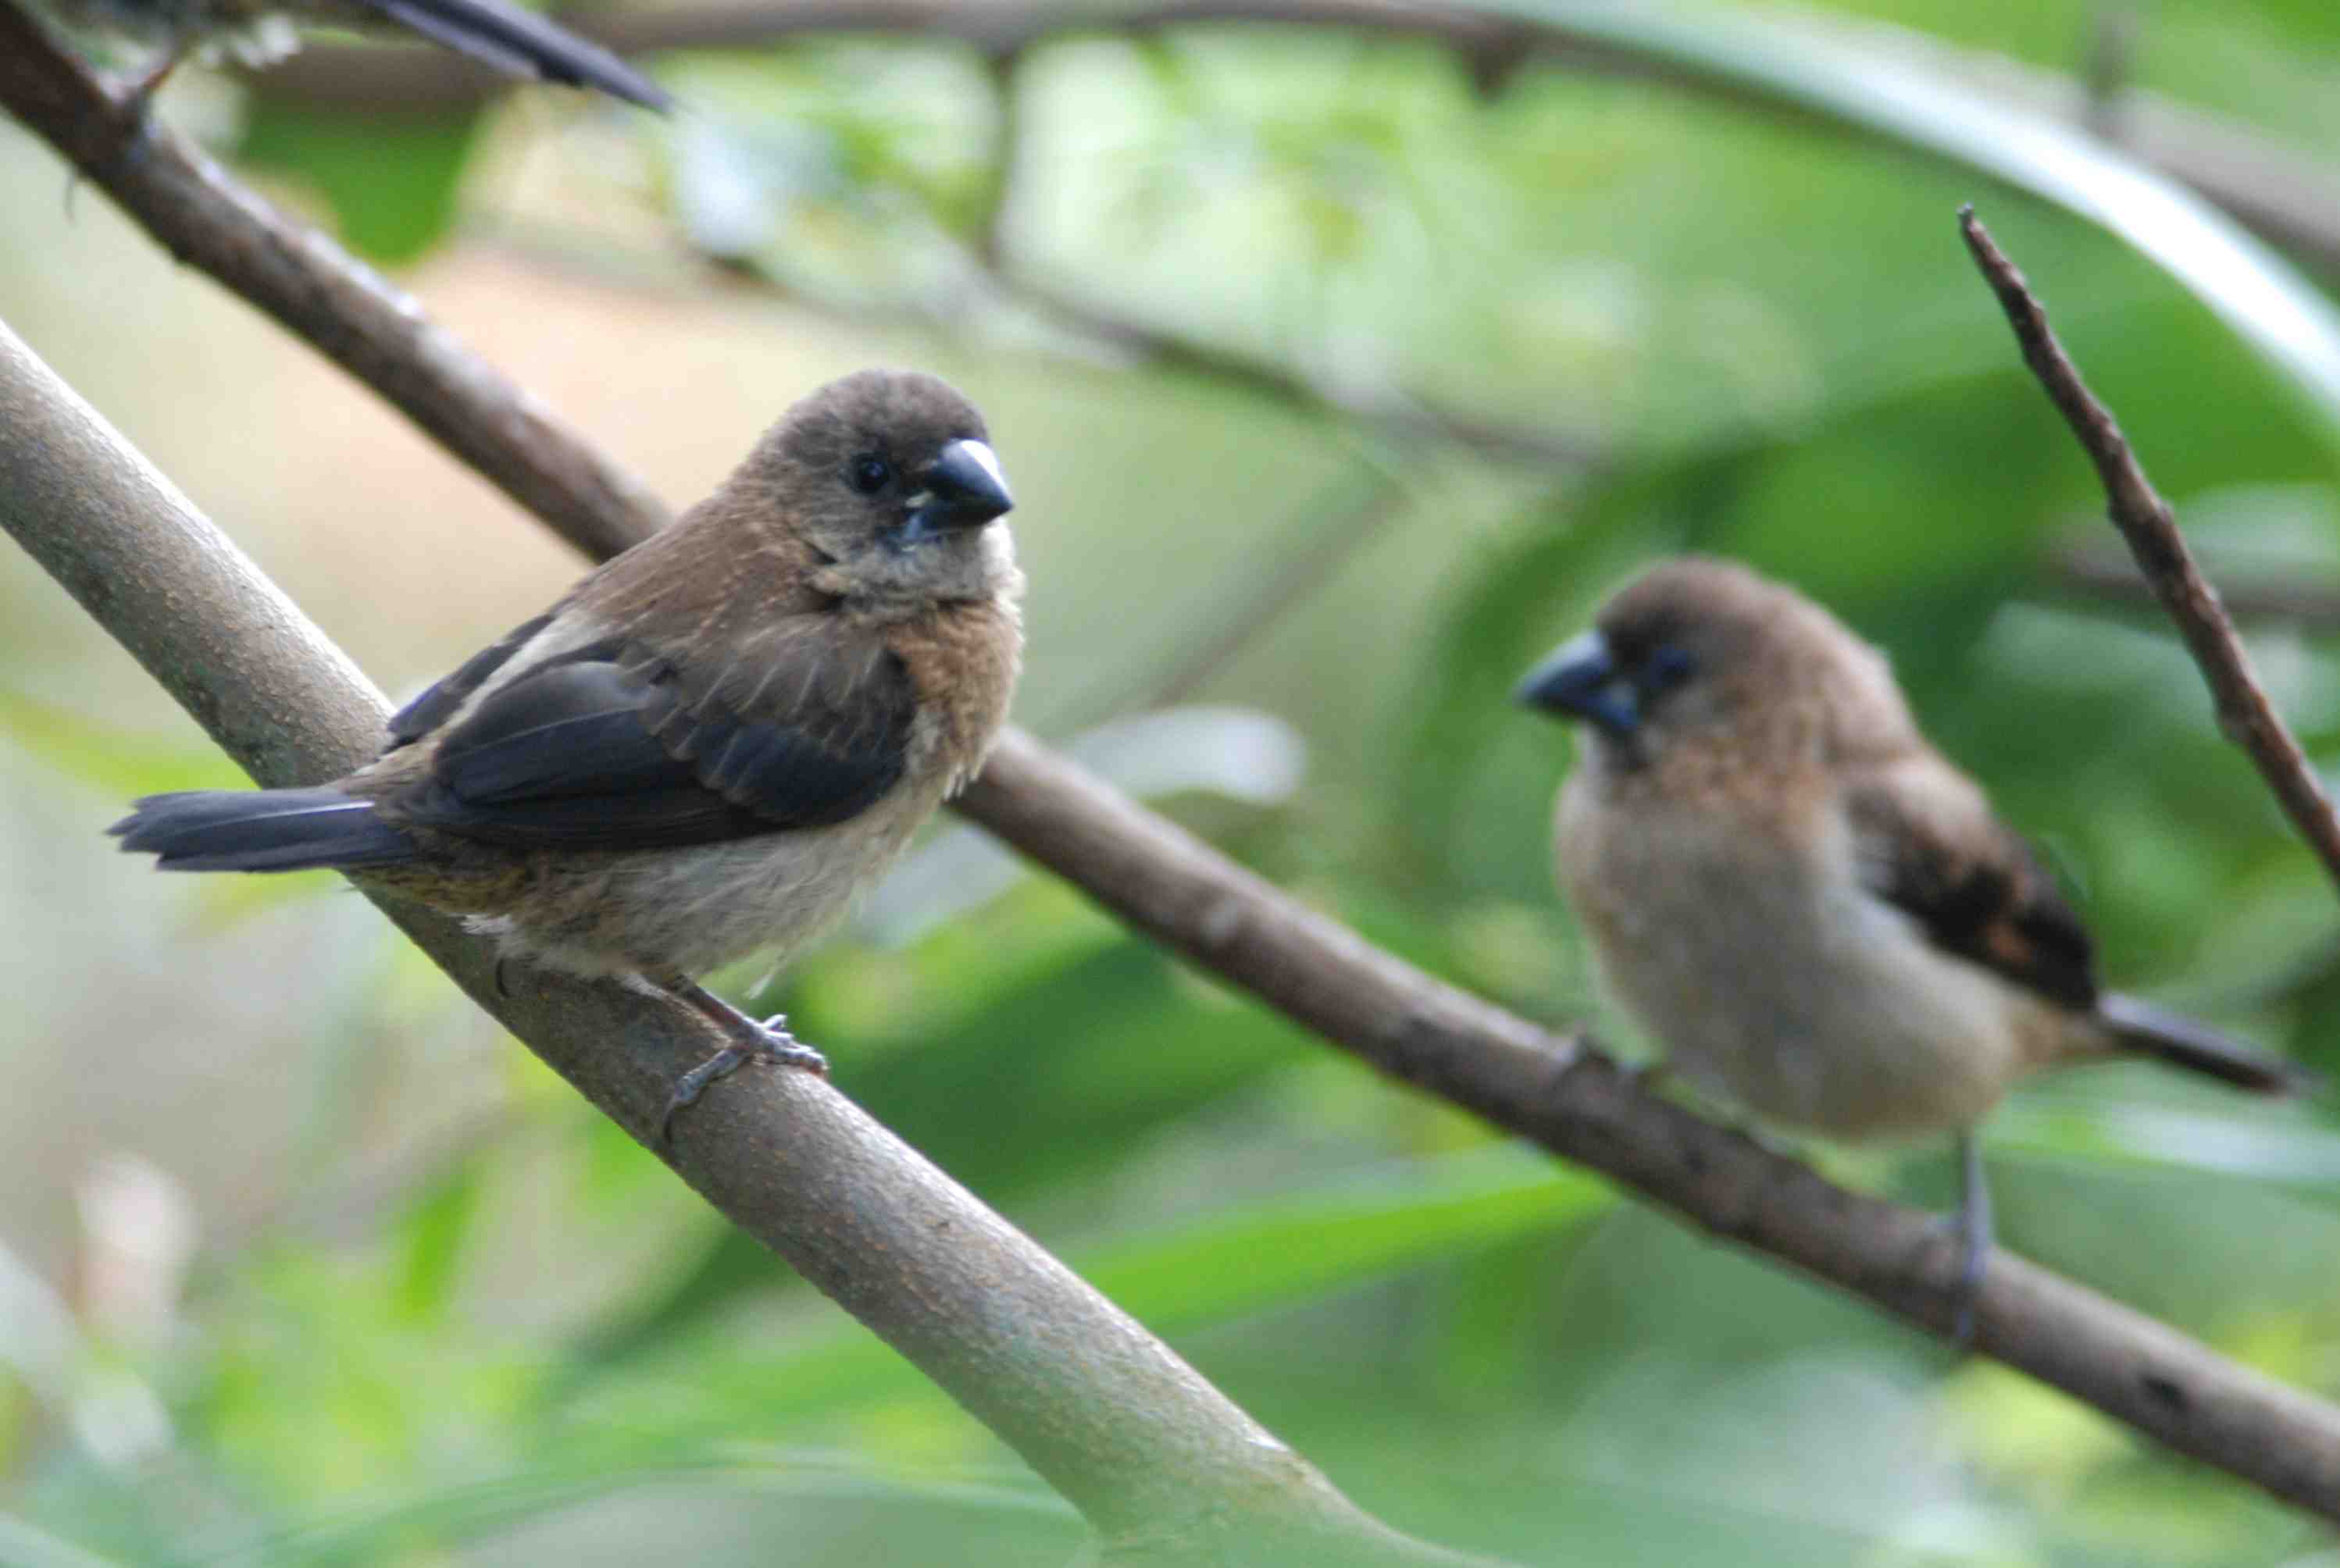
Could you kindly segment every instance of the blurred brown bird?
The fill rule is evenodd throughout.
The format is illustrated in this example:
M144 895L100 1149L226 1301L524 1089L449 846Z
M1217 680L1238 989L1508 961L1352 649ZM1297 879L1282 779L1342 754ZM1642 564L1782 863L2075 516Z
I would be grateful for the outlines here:
M132 95L141 105L183 58L200 49L219 44L253 64L264 64L291 52L297 41L283 19L293 15L335 25L369 30L401 30L431 40L507 74L595 90L661 113L672 105L669 94L609 51L508 0L46 0L50 9L70 27L119 35L163 50L162 58L141 78Z
M1795 591L1722 561L1687 557L1659 565L1610 599L1591 631L1564 645L1524 678L1520 701L1586 725L1589 740L1559 797L1555 826L1558 881L1588 934L1603 982L1689 1078L1774 1122L1847 1139L1955 1131L1964 1170L1962 1330L1989 1244L1990 1213L1973 1129L2020 1076L2049 1065L2145 1055L2253 1090L2284 1094L2312 1085L2305 1070L2147 1003L2099 989L2089 936L2022 839L1996 818L1983 792L1921 735L1883 656Z
M733 1043L679 1083L668 1117L750 1055L818 1068L818 1054L739 1014L689 977L758 950L798 950L842 912L853 893L892 862L918 823L978 770L1005 717L1020 664L1019 574L1003 517L1012 504L979 414L950 387L925 375L868 370L827 386L792 407L715 494L669 528L602 565L556 603L413 700L391 719L384 754L347 778L319 787L149 796L111 831L170 870L275 871L333 866L451 912L498 938L505 957L669 991L716 1021Z

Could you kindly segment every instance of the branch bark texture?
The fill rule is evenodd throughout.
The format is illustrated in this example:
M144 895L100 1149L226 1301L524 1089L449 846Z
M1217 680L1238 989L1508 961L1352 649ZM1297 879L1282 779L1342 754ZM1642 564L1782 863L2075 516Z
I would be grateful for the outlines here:
M2340 822L2325 786L2269 698L2216 592L2193 559L2169 504L2152 486L2109 410L2096 398L2048 326L2044 309L2021 274L1968 206L1960 211L1961 231L1969 250L2005 311L2028 364L2096 467L2106 492L2110 519L2124 537L2140 571L2176 626L2210 687L2222 731L2251 756L2283 809L2340 886Z
M897 1349L1012 1446L1097 1527L1112 1562L1464 1563L1472 1560L1401 1537L1357 1511L1333 1485L1134 1321L818 1077L789 1071L747 1071L694 1109L665 1159L709 1201ZM377 751L389 705L332 645L193 506L0 324L0 522L263 785L334 777ZM680 1003L523 971L518 993L499 995L487 947L437 913L377 896L386 913L471 995L598 1107L652 1149L671 1081L722 1043Z
M1834 1188L1810 1170L1648 1094L1578 1036L1558 1036L1415 971L1066 764L1026 736L1011 732L960 809L1134 924L1380 1069L1611 1177L1700 1228L1738 1241L1948 1337L1951 1328L1956 1247L1930 1216ZM1998 1253L1975 1307L1976 1347L2064 1389L2166 1444L2326 1518L2340 1522L2340 1411L2225 1359L2196 1341L2018 1258ZM150 220L164 242L315 341L314 320L377 310L382 286L314 236L294 249L314 311L289 316L240 261L254 234L273 225L250 197L204 188ZM715 1097L680 1164L687 1178L709 1180L696 1162L743 1149L742 1173L799 1159L806 1100L818 1096L821 1117L848 1115L846 1101L792 1075L759 1075L754 1092ZM593 555L632 529L640 518L579 479L547 519ZM669 1042L605 1090L630 1129L644 1128L685 1048ZM827 1235L807 1272L856 1306L854 1269L872 1262L838 1233ZM644 1004L596 993L565 1015L581 1041L604 1038ZM1070 1472L1082 1464L1073 1432L1053 1433L1043 1393L1005 1413L1040 1428L1037 1447ZM510 459L523 433L492 406L471 438ZM593 1051L561 1047L573 1082L594 1080ZM574 478L600 467L581 450L544 471ZM5 43L0 33L0 101L13 102ZM459 380L474 388L506 385L481 365ZM463 350L434 330L431 353L460 361ZM1078 1503L1096 1489L1077 1474L1064 1487ZM89 172L110 190L119 170L109 163ZM457 973L481 996L476 958ZM1199 1398L1165 1372L1165 1394ZM1001 1346L1004 1366L1022 1367L1016 1346ZM116 615L102 600L84 599L104 619ZM1105 1445L1107 1458L1129 1452L1118 1437ZM413 367L402 365L391 386L406 387ZM791 1180L826 1178L787 1164Z

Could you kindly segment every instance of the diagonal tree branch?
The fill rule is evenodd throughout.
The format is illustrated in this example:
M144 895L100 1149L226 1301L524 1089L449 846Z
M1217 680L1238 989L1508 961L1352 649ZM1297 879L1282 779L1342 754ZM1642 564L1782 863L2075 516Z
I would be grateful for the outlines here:
M2107 494L2109 518L2126 539L2136 563L2186 641L2210 689L2223 732L2250 755L2283 808L2334 879L2340 885L2340 822L2325 786L2260 684L2219 596L2193 559L2169 504L2154 489L2111 413L2092 393L2048 326L2045 311L2026 281L1968 206L1960 210L1960 232L2008 319L2026 360L2097 468Z
M657 1133L672 1079L721 1042L679 1002L528 971L517 995L498 993L489 948L448 918L376 894L384 911L478 1002L725 1214L879 1335L1007 1443L1092 1523L1112 1563L1465 1564L1475 1560L1402 1537L1355 1509L1320 1473L1243 1413L1164 1345L820 1079L798 1072L745 1072L693 1111L677 1149L660 1149ZM165 480L0 324L0 521L263 784L287 784L333 777L377 751L389 705L334 646Z
M1650 1095L1580 1037L1562 1038L1445 985L1367 942L1057 759L1028 737L1011 732L960 809L1137 926L1385 1071L1609 1175L1700 1228L1733 1239L1947 1337L1958 1269L1955 1245L1928 1215L1837 1188L1809 1169ZM1977 1347L2066 1390L2164 1443L2325 1518L2340 1522L2340 1411L2224 1358L2192 1339L2018 1258L1998 1255L1975 1307ZM308 336L232 259L265 219L257 201L242 195L140 215L173 251L230 258L213 275ZM319 256L308 281L328 315L337 290L368 287L313 235L300 249ZM769 1149L761 1088L720 1123L725 1136ZM0 30L0 103L17 104L6 35ZM517 439L491 409L481 438L491 445ZM547 520L557 520L597 504L577 491ZM601 528L621 534L630 518L604 512ZM110 164L89 172L104 185L125 176ZM462 352L438 333L440 353Z
M1384 1071L1618 1180L1699 1227L1784 1262L1946 1337L1951 1327L1958 1258L1948 1231L1930 1215L1838 1188L1804 1166L1651 1095L1580 1035L1559 1038L1403 964L1016 733L1001 745L960 809L1135 925ZM2059 1387L2163 1441L2325 1517L2340 1521L2340 1411L2233 1363L2174 1330L2014 1256L1997 1252L1976 1304L1974 1347Z

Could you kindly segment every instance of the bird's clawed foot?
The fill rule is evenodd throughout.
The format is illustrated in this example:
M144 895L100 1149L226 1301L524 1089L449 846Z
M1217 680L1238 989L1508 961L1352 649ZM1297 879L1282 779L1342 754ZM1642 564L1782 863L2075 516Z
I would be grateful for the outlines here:
M679 1112L696 1102L709 1086L752 1060L827 1075L828 1062L820 1051L796 1040L788 1031L786 1015L777 1014L758 1023L693 983L675 987L677 994L719 1026L729 1038L729 1043L678 1079L659 1121L660 1142L671 1149L674 1119Z

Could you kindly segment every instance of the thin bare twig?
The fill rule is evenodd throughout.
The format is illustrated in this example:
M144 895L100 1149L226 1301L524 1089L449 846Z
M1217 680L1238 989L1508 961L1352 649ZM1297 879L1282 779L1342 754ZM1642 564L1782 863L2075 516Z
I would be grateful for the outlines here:
M2097 468L2107 497L2108 515L2127 541L2138 567L2179 630L2210 688L2223 733L2249 754L2284 810L2340 885L2340 823L2323 783L2267 697L2216 589L2196 567L2168 503L2154 489L2112 415L2089 390L2049 328L2044 310L2016 266L2002 253L1969 206L1960 209L1959 221L1968 247L2007 315L2027 362Z
M1462 1565L1474 1560L1397 1535L1354 1508L1323 1475L1233 1405L1159 1341L817 1076L788 1071L741 1072L695 1109L672 1149L657 1137L673 1077L720 1043L681 1003L525 969L510 996L494 983L491 945L410 902L375 901L487 1011L715 1206L881 1336L1010 1445L1096 1526L1113 1562ZM311 622L165 480L0 324L0 527L12 534L263 784L311 782L336 775L377 751L389 705Z
M1578 1038L1562 1038L1433 980L1245 872L1196 840L1079 773L1018 732L1008 735L960 809L1145 931L1381 1069L1611 1176L1685 1218L1947 1336L1957 1267L1954 1247L1929 1215L1854 1194L1647 1093ZM2062 1388L2170 1445L2331 1520L2340 1521L2340 1411L2221 1357L2199 1343L2011 1256L1997 1256L1976 1307L1978 1347ZM177 209L166 222L214 230L213 242L244 234L254 222L246 198ZM745 1096L718 1133L778 1159L761 1097ZM328 295L351 283L336 266L320 264L314 286ZM242 291L242 273L231 265L214 274ZM646 1117L661 1090L638 1087ZM202 253L233 255L235 245L213 242ZM579 1029L607 1028L580 1014Z

